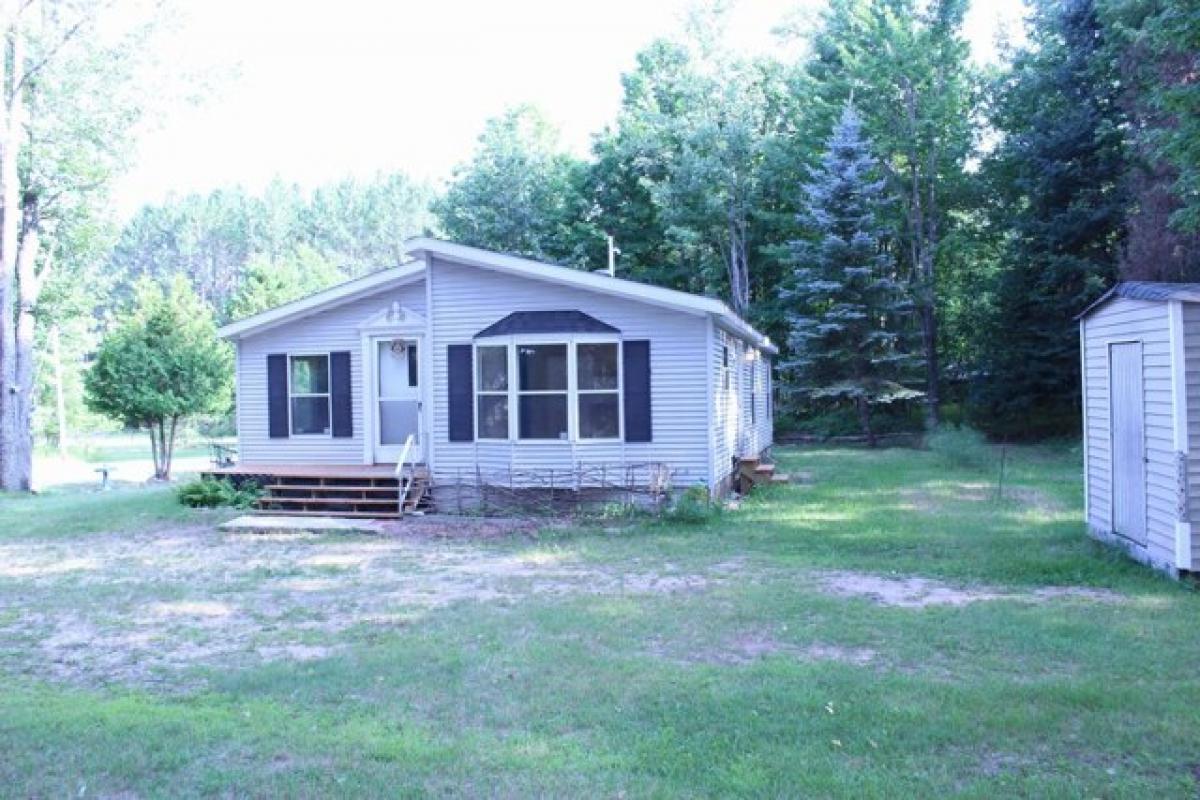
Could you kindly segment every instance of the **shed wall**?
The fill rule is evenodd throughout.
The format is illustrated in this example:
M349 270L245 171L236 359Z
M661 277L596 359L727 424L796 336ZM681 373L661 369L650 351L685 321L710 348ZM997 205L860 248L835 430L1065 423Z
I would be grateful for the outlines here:
M1192 554L1192 565L1200 564L1200 303L1182 303L1182 315L1184 339L1185 374L1187 417L1187 434L1189 455L1186 465L1187 502L1188 520L1193 525Z
M1103 537L1112 536L1112 479L1109 368L1109 345L1119 342L1140 341L1143 346L1143 397L1145 416L1146 457L1147 545L1143 548L1121 540L1135 556L1150 562L1173 567L1175 562L1175 522L1178 516L1177 465L1174 443L1170 336L1166 303L1117 298L1098 308L1085 319L1083 348L1088 502L1088 524L1093 533Z

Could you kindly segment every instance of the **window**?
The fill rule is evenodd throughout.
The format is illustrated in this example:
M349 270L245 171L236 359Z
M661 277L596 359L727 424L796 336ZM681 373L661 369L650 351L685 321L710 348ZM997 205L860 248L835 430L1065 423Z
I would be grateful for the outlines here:
M724 391L729 391L731 381L729 364L730 352L728 344L722 346L722 383Z
M480 439L509 439L509 424L508 397L509 381L508 346L481 346L476 349L477 381L477 427Z
M750 389L750 397L749 401L750 419L751 425L755 425L757 421L758 371L757 361L751 361L749 366L750 374L750 379L749 383Z
M416 388L419 384L418 355L418 349L416 343L409 343L407 346L407 379L409 388Z
M584 439L620 438L620 368L619 345L615 343L582 343L577 345L576 357L577 369L577 391L579 438Z
M568 435L568 385L567 344L562 344L517 345L518 375L518 439L566 439Z
M330 435L330 401L329 355L290 356L289 377L289 397L292 435Z
M618 439L622 436L621 370L620 343L615 341L547 342L528 341L505 344L478 344L475 349L476 425L479 439L548 441Z

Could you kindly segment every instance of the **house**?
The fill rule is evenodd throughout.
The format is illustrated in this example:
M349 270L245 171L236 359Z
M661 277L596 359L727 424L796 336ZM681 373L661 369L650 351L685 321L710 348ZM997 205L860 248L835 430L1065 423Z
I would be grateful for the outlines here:
M1200 556L1200 538L1192 531L1200 510L1200 284L1125 282L1114 287L1079 315L1081 350L1086 521L1094 537L1120 545L1134 557L1176 575L1191 571Z
M406 244L412 260L225 326L219 332L236 346L237 422L240 462L231 472L265 478L270 486L322 483L363 487L365 502L376 496L365 490L387 484L399 462L403 474L420 476L436 505L449 509L445 494L454 486L458 506L463 485L581 487L604 479L608 484L668 478L673 489L701 484L716 496L728 491L739 470L739 459L759 457L772 443L771 359L776 347L719 300L422 237ZM284 501L275 508L312 509L314 493L286 492L310 503ZM317 507L369 514L367 505Z

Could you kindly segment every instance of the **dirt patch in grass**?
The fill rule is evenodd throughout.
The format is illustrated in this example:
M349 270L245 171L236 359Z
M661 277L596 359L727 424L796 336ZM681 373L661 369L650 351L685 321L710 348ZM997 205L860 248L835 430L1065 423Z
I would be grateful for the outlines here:
M471 517L440 515L411 516L399 521L384 523L380 526L385 535L421 538L470 540L475 539L490 539L518 535L533 536L541 529L562 523L554 520L536 520L516 518L483 517L477 518Z
M203 682L203 668L228 669L270 661L307 661L334 656L353 642L370 639L378 629L411 624L435 609L458 603L519 603L532 598L578 594L623 595L664 595L696 593L742 577L735 566L724 562L705 569L682 569L669 564L622 569L587 565L563 547L514 549L474 540L523 529L503 521L460 521L459 527L475 526L469 539L442 533L450 523L443 519L387 536L250 535L219 532L208 527L183 527L138 534L94 534L82 540L34 540L0 544L0 670L91 685L111 683L178 687L185 671L194 682Z
M1109 590L1091 587L1061 586L1044 587L1029 591L1017 592L985 586L956 586L930 579L918 577L891 577L855 572L837 572L823 574L820 579L824 590L837 596L867 598L881 605L909 608L923 608L933 606L961 606L980 601L1011 600L1031 602L1043 602L1062 599L1079 599L1094 602L1111 603L1122 602L1128 598Z
M716 646L658 639L652 643L651 651L658 656L683 663L738 666L752 664L774 656L807 662L836 662L865 667L876 659L878 653L871 649L844 646L822 642L799 644L781 640L770 632L752 630L739 633L721 642Z
M995 483L983 482L939 482L902 490L901 497L906 504L923 513L935 513L943 511L948 503L1012 503L1042 513L1053 514L1066 510L1062 502L1037 487L1014 485L1006 485L1000 495Z

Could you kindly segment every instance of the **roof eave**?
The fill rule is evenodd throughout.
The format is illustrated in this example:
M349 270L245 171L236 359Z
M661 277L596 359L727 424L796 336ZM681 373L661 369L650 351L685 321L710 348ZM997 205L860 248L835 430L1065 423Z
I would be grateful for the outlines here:
M419 260L404 265L383 270L339 284L317 293L228 324L218 329L217 333L222 339L236 340L243 338L367 296L390 286L403 284L415 280L424 274L425 262Z

